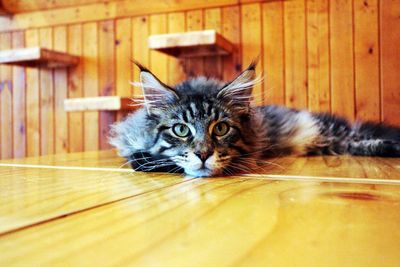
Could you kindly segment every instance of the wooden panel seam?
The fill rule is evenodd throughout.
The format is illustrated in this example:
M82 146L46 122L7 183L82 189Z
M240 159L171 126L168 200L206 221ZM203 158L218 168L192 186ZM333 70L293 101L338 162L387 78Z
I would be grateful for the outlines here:
M134 16L139 16L169 12L187 11L197 9L229 6L265 2L262 0L249 1L231 0L208 1L204 2L198 1L189 1L188 3L179 1L172 3L161 0L148 2L145 9L141 2L130 0L124 0L122 1L97 4L93 4L75 7L70 7L52 10L28 12L14 15L12 18L0 17L0 32L41 27L79 23L112 19ZM140 5L139 9L137 4Z

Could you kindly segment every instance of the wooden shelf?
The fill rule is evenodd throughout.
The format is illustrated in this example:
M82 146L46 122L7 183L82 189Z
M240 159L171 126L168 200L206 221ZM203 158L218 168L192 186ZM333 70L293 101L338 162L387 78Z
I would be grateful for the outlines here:
M131 98L127 98L116 96L102 96L98 97L73 98L64 100L64 105L65 111L69 112L80 111L126 111L133 110L137 109L137 106L133 106L134 103Z
M56 68L60 68L73 66L78 64L79 60L79 57L67 54L68 53L59 52L39 47L32 47L30 48L26 48L0 51L0 64L18 65L20 66L31 67Z
M232 53L235 48L233 44L214 30L207 30L203 31L197 31L182 33L163 34L150 36L148 40L149 48L162 52L175 57L187 58L190 57L211 56L220 55L228 55Z

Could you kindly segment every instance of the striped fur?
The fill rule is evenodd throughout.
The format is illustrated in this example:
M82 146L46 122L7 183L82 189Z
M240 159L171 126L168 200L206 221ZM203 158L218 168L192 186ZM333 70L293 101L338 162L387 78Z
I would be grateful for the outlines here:
M266 157L290 154L304 155L313 154L345 154L400 157L400 129L384 125L371 123L357 123L352 125L344 119L328 114L321 114L275 106L253 107L251 93L253 85L260 81L255 78L255 63L253 63L233 81L226 84L219 81L200 77L185 81L173 88L162 83L150 71L139 64L141 71L141 84L145 98L144 107L112 127L110 142L118 149L120 155L127 158L134 169L144 171L158 171L183 172L194 177L210 176L253 171L257 166L257 160ZM190 131L187 136L181 137L173 130L176 125L183 125ZM224 135L218 135L215 128L222 123L229 129Z

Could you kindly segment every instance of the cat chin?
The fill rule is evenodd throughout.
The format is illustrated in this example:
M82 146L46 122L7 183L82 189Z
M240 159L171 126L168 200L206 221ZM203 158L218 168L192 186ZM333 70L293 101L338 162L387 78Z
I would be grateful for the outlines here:
M214 176L219 174L219 172L218 170L214 170L206 169L202 168L204 169L191 170L185 169L185 174L189 177L197 178L206 177Z

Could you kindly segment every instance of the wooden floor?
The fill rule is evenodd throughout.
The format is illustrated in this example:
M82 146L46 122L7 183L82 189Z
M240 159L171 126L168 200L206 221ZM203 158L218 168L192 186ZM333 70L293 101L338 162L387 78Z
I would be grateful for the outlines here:
M112 151L107 151L4 161L0 161L0 266L364 266L400 266L400 159L345 157L278 158L257 170L257 174L223 178L191 179L179 175L167 174L134 173L128 168L121 168L124 162Z

